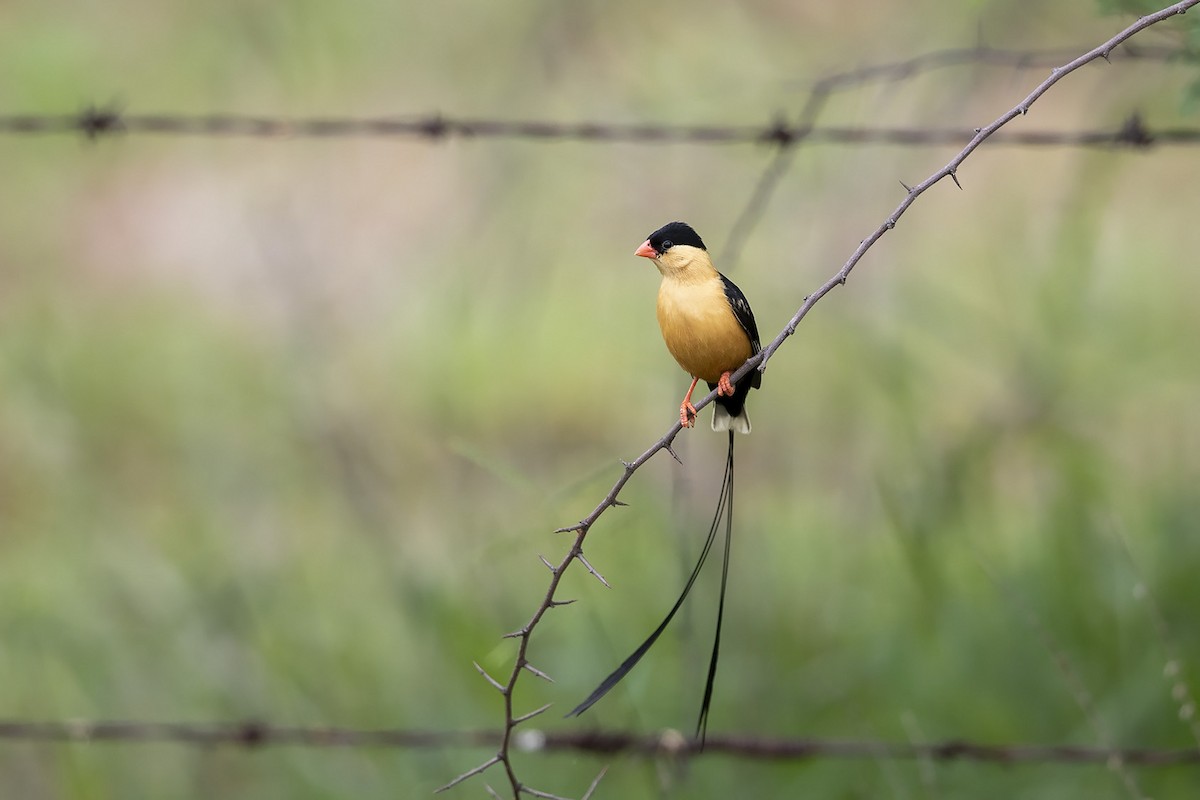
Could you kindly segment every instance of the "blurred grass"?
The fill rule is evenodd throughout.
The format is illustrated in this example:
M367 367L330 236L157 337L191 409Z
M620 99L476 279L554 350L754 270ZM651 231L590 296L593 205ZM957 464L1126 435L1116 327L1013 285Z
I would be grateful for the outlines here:
M690 219L717 250L767 155L751 148L644 148L520 143L294 142L0 139L0 381L0 716L14 718L265 719L280 723L447 729L496 726L500 704L470 662L504 673L513 647L497 637L526 620L546 584L537 555L563 552L549 531L590 511L628 458L665 430L684 380L662 349L652 311L655 276L628 254L645 233L670 218ZM1162 676L1168 645L1195 665L1200 456L1197 296L1194 155L981 149L960 173L966 191L937 186L774 359L753 405L756 435L739 443L738 522L728 632L712 728L783 735L1098 743L1025 611L1030 609L1092 693L1092 711L1118 744L1171 748L1194 743ZM61 112L114 97L136 110L383 113L429 111L570 119L757 122L799 102L803 80L824 72L974 41L982 24L990 44L1026 47L1098 42L1118 26L1085 4L891 7L837 15L819 4L713 7L527 3L513 7L128 3L72 9L18 1L0 7L0 96L5 111ZM589 539L588 555L615 587L570 573L563 594L581 599L540 627L531 658L559 682L520 684L519 705L574 704L652 625L680 583L708 516L723 444L700 429L681 442L686 470L663 458L645 467ZM0 795L31 798L404 796L425 794L486 754L278 750L251 753L134 746L41 746L0 745ZM949 150L804 150L739 265L722 265L748 293L768 338L898 200L900 188L943 164ZM833 762L771 765L707 758L684 767L619 759L605 780L603 796L1125 796L1119 780L1101 768L935 765ZM699 699L715 594L711 574L682 619L626 684L583 720L544 724L690 728ZM970 69L838 98L832 118L853 123L977 124L1011 105L1034 75ZM1040 103L1028 124L1067 128L1112 124L1137 107L1155 124L1170 124L1192 74L1179 67L1116 65L1074 76ZM590 758L519 756L522 775L537 787L577 795L597 768ZM1194 769L1137 770L1148 796L1187 797ZM1171 633L1164 644L1134 586L1153 592Z

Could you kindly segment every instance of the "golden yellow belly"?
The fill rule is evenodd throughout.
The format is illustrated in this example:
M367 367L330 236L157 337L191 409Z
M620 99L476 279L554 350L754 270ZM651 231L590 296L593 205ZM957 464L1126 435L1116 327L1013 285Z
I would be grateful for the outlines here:
M736 370L751 354L751 343L730 308L721 283L719 278L701 283L689 283L668 279L663 281L658 294L657 317L667 349L686 372L709 383L716 383L723 372Z

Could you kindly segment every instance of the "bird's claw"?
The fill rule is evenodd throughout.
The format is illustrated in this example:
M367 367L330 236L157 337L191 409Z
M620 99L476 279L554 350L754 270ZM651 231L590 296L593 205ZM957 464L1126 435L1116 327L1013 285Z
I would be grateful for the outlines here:
M731 372L724 372L720 377L717 389L718 396L732 396L735 390L734 387L730 381Z
M692 403L684 401L680 408L680 423L685 428L689 428L694 427L697 411Z

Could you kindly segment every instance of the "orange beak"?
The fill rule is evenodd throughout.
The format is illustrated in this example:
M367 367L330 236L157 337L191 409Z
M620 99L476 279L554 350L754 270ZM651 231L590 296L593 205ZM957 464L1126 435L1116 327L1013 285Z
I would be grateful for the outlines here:
M654 248L650 244L649 240L645 240L635 251L634 255L652 259L656 258L658 255Z

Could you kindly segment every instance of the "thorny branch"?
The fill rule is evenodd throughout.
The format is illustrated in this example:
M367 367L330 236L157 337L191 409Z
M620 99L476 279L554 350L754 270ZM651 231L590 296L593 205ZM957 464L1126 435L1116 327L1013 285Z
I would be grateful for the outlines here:
M838 286L844 285L850 273L872 246L897 224L900 218L917 199L934 185L948 177L961 189L957 169L981 144L1014 119L1027 114L1034 103L1046 92L1065 77L1084 65L1101 58L1108 60L1119 45L1146 28L1186 11L1198 4L1200 0L1184 0L1140 19L1104 43L1058 67L1018 104L986 126L975 129L967 144L943 167L907 190L905 197L893 211L858 247L841 268L805 300L780 334L759 353L752 357L733 374L731 381L736 382L754 369L764 370L768 361L818 301ZM527 657L532 632L547 612L558 604L555 596L563 575L573 561L583 557L583 544L590 529L608 509L619 504L618 496L635 471L661 450L668 449L682 428L677 421L663 436L632 462L625 462L623 471L607 494L592 511L578 523L558 531L574 533L574 539L564 558L555 565L542 558L552 574L545 596L527 623L511 635L519 640L518 652L508 679L498 687L504 699L505 721L496 755L483 764L459 776L438 791L445 790L499 763L503 764L515 800L523 793L538 796L548 796L523 784L513 768L511 757L514 728L530 716L515 717L513 707L514 689L528 662ZM717 394L715 390L694 404L698 411L713 401ZM588 796L596 789L597 782L593 780ZM598 578L600 574L587 564L590 572ZM499 683L484 673L493 686ZM1105 748L1106 758L1112 755L1111 749Z

